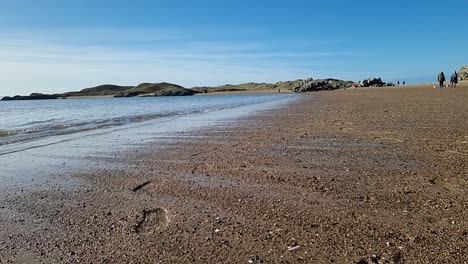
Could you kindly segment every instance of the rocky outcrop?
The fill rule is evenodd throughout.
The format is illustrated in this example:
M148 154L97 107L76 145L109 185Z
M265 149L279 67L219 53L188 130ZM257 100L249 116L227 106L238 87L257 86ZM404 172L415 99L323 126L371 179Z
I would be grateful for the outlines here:
M353 82L351 81L347 81L335 79L327 78L329 79L319 79L315 80L312 78L311 78L300 81L293 89L294 92L306 92L315 91L330 90L343 89L348 88L353 86Z
M137 92L129 92L120 94L114 96L115 98L128 97L134 97L139 95L139 93Z
M468 81L468 65L464 65L466 66L462 66L458 73L459 77L460 80L463 81Z
M11 97L7 96L2 98L1 101L23 100L36 100L53 99L57 99L61 97L60 95L56 94L48 95L50 94L34 93L33 93L28 96L22 96L18 95Z
M138 96L138 93L136 92L131 92L129 93L125 93L114 95L115 98L122 97L133 97Z
M359 87L377 87L392 86L396 86L392 83L387 83L383 82L381 78L370 78L368 79L367 79L360 81L359 85L361 86Z
M303 92L316 91L329 90L344 89L357 86L364 87L377 87L392 86L396 86L392 83L387 83L383 82L381 78L370 78L359 82L359 84L355 83L351 81L347 81L329 78L327 79L319 79L315 80L312 78L302 80L295 84L295 86L293 89L294 92Z
M183 88L185 89L167 89L158 91L153 95L156 96L189 96L194 95L194 91L187 89Z

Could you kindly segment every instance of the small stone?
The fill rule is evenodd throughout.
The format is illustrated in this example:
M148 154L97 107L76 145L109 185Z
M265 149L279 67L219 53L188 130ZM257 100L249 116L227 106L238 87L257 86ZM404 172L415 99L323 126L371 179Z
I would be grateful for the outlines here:
M289 251L296 251L300 249L301 248L298 244L297 246L290 246L286 249Z

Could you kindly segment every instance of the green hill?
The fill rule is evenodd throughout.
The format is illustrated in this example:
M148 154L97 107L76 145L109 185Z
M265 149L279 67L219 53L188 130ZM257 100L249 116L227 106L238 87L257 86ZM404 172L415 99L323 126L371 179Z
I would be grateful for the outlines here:
M83 89L77 92L71 92L65 93L60 96L64 97L94 96L106 96L123 97L146 96L172 96L189 95L193 95L194 92L179 85L168 83L162 82L164 83L142 83L137 86L123 86L107 84L94 87L88 88Z
M69 92L51 95L47 94L33 93L28 96L23 96L17 95L12 97L6 96L0 99L3 101L14 100L26 100L49 99L55 99L73 97L103 96L124 97L147 96L181 96L192 95L197 92L178 85L169 83L161 82L163 83L142 83L137 86L123 86L107 84L83 89L79 91Z
M118 97L123 97L144 96L175 96L192 95L195 93L191 90L183 87L179 85L168 83L162 82L164 83L142 83L135 87L123 91L115 96Z
M118 94L130 89L134 87L132 86L122 86L107 84L98 86L94 87L88 88L83 89L78 92L68 92L63 94L64 97L75 96L110 96Z

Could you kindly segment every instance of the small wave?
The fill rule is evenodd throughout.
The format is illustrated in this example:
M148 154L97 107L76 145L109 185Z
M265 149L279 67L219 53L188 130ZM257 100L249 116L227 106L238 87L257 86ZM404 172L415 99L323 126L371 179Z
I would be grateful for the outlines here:
M47 119L49 120L34 121L22 124L17 127L26 127L35 125L44 124L48 124L53 122L57 119Z
M85 122L66 123L60 124L55 123L12 130L7 131L3 130L0 130L0 138L4 138L0 143L2 145L33 140L49 136L61 135L92 130L116 127L132 123L142 122L154 119L160 118L181 115L178 113L168 113L164 114L151 114L104 119ZM35 122L39 124L43 122Z
M133 117L132 116L131 121L136 122L141 122L147 120L145 117L139 116L135 116L137 117Z
M61 130L66 129L70 127L70 125L64 124L58 124L53 126L52 125L51 129L56 130Z
M15 131L10 131L0 130L0 137L6 137L11 136L17 134Z
M17 126L15 130L0 130L0 146L2 145L34 140L50 136L61 135L93 130L110 128L128 124L141 122L163 118L175 117L194 114L205 113L230 108L234 108L252 104L265 102L267 100L261 100L255 101L228 102L221 106L219 105L202 105L194 107L185 111L181 111L150 113L138 115L123 116L111 118L107 118L91 120L82 120L82 122L71 121L52 119L41 121L31 122Z

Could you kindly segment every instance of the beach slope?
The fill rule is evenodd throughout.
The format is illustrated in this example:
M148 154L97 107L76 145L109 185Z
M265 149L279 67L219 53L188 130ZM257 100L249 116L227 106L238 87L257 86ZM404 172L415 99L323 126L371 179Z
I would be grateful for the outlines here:
M53 187L48 190L11 193L2 202L0 218L0 257L4 262L20 263L23 259L75 263L385 263L462 263L467 261L468 243L468 121L468 88L465 82L456 89L433 89L432 85L388 88L375 88L305 94L286 108L268 111L217 127L192 133L182 133L158 144L114 159L127 168L96 168L91 173L72 175L84 182L86 187L68 190Z

